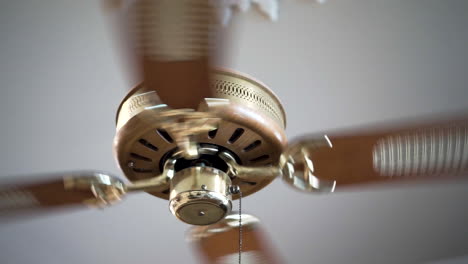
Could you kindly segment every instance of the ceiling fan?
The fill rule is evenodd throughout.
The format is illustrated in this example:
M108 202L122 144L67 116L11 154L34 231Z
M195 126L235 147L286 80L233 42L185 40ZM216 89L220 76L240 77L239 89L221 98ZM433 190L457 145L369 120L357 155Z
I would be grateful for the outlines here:
M466 175L467 167L468 136L466 119L455 117L451 121L431 122L422 126L413 125L381 131L360 134L330 135L301 139L287 145L284 133L285 114L279 101L265 85L242 74L210 67L210 44L211 20L206 19L212 11L205 1L190 3L186 1L162 1L160 7L153 6L147 1L141 1L145 6L138 15L142 22L143 50L141 64L145 83L132 90L122 103L118 111L115 152L119 165L132 184L128 185L108 174L97 172L70 174L51 182L5 189L2 193L2 205L10 209L29 206L50 207L85 203L98 206L104 206L120 199L125 193L143 190L162 198L170 199L170 207L176 216L187 223L200 225L234 223L222 220L231 210L231 200L239 198L238 190L232 187L238 186L244 196L257 192L278 176L301 190L329 192L342 187L360 186L366 183L436 179ZM180 30L172 28L173 17L187 17ZM152 29L146 22L160 18ZM201 233L206 235L209 229L217 230L212 226ZM211 237L200 235L200 239Z

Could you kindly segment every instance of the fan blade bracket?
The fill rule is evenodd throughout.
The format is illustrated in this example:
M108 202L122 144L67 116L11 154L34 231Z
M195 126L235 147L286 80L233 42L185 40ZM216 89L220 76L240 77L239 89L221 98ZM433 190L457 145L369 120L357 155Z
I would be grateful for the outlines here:
M306 141L301 141L289 146L283 153L281 156L279 166L282 179L291 185L301 190L310 192L321 193L327 193L334 192L336 185L336 181L332 179L326 180L318 178L314 174L314 165L311 159L311 154L319 149L329 149L334 147L327 135Z
M63 177L64 188L66 191L73 192L92 192L93 197L83 200L83 203L91 207L96 207L100 208L114 204L123 199L127 191L127 187L124 182L117 178L104 173L93 172L91 175L71 175Z
M238 164L234 158L229 153L225 152L221 152L220 157L225 161L228 166L228 175L235 180L233 183L235 185L239 182L243 183L247 183L251 185L255 185L263 181L270 181L283 174L279 166L255 166L257 167L249 166L245 166Z
M160 175L148 179L138 180L131 183L133 184L127 185L126 189L128 192L143 191L151 192L152 191L163 191L169 188L169 184L175 173L174 167L176 159L172 158L172 159L167 160L164 166L163 171Z

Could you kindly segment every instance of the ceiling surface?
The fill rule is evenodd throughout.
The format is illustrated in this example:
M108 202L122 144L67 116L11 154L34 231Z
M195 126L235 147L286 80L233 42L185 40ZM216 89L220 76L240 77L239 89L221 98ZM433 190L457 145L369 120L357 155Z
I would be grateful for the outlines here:
M228 29L230 46L223 66L247 73L267 83L283 102L288 115L287 135L291 138L302 134L355 126L468 109L468 2L461 0L342 1L330 0L322 6L305 0L280 1L279 22L272 23L254 12L236 15ZM125 92L136 83L125 70L124 61L112 39L112 19L107 18L99 1L42 0L1 1L0 10L0 157L1 177L5 176L86 169L98 169L120 174L112 155L112 142L115 131L115 111ZM468 258L450 259L468 254L468 182L413 187L397 186L323 195L312 195L296 191L277 180L267 188L243 200L243 209L261 219L275 247L286 263L362 264L389 263L467 263ZM169 213L167 201L146 194L130 195L124 203L102 210L73 211L4 223L0 223L0 262L4 264L17 263L198 263L184 239L188 227Z

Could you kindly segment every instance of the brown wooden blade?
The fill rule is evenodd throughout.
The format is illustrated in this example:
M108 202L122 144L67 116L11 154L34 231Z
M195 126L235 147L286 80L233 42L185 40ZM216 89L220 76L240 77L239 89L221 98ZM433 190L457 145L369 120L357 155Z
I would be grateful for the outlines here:
M56 209L67 207L85 207L85 205L100 206L100 202L108 202L97 198L101 195L109 201L116 198L123 193L119 193L115 186L120 188L121 182L119 180L108 175L95 172L79 172L77 173L70 173L58 174L46 180L38 181L37 180L33 183L20 183L9 180L8 184L5 183L0 185L0 216L6 216L27 211L32 211Z
M212 264L227 263L237 263L239 256L239 222L238 214L233 214L228 216L223 220L215 224L207 226L201 226L193 227L189 233L189 237L192 242L195 249L202 257L202 263ZM278 253L274 251L265 233L261 227L258 219L250 215L242 214L242 239L242 263L263 264L274 264L283 263Z
M213 47L217 25L215 9L210 0L136 0L130 22L134 27L138 61L146 89L151 90L156 90L162 102L173 108L191 108L196 109L201 101L205 98L213 97L213 93L210 87L209 76L211 57L213 53Z
M94 198L94 196L91 191L86 192L84 191L71 191L65 189L63 179L58 179L56 180L51 180L44 182L26 185L5 187L5 186L0 187L0 195L1 205L0 210L6 210L19 208L36 207L52 207L69 205L80 204L87 199Z
M335 188L371 183L400 182L411 182L448 179L468 177L468 117L449 121L432 122L420 125L409 124L405 126L400 125L396 128L371 132L350 133L306 138L298 140L289 147L289 165L285 167L284 179L289 183L304 190L316 190L331 191Z

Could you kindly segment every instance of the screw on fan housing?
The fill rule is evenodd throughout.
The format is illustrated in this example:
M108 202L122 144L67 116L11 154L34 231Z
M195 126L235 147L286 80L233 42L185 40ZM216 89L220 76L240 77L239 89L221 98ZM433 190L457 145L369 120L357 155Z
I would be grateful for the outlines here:
M229 187L229 192L232 194L239 194L240 192L240 187L238 185L234 185Z

